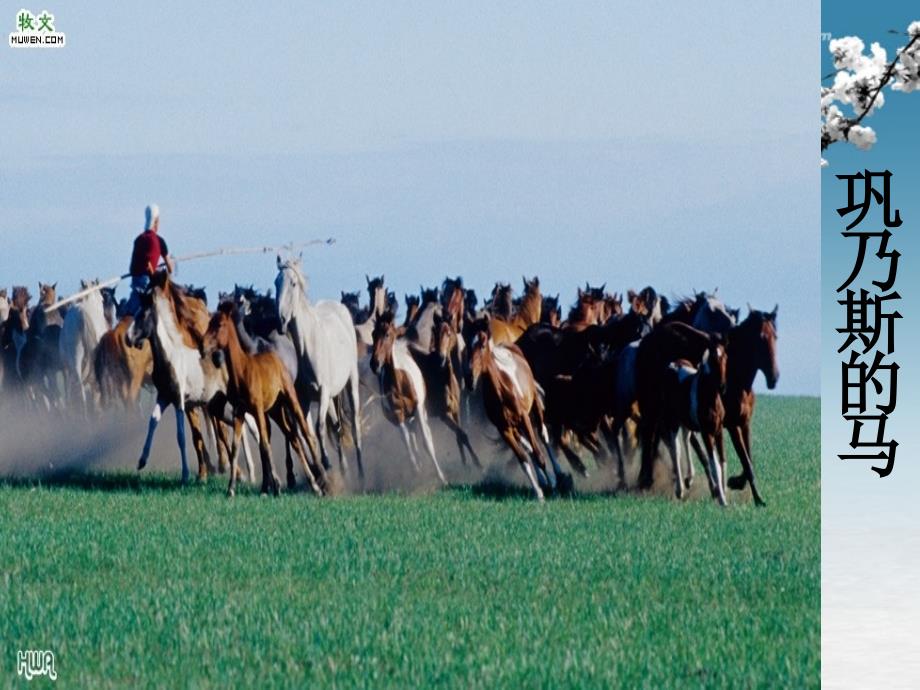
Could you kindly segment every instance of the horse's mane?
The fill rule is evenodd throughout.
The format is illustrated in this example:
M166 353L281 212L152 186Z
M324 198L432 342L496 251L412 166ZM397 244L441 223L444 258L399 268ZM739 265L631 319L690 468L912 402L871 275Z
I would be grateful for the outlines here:
M200 298L188 295L185 289L167 278L164 285L169 291L179 324L189 333L197 348L202 351L204 347L204 335L207 329L209 313L206 306Z

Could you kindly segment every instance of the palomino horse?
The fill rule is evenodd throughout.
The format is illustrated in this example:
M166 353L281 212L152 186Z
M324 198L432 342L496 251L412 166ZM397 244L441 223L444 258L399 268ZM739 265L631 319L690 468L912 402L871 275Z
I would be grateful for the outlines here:
M776 358L776 321L778 305L770 313L752 309L744 321L730 331L727 338L728 366L726 389L723 398L725 409L725 424L742 465L743 473L728 479L728 486L735 490L743 489L749 482L755 503L760 506L765 505L756 485L753 466L751 439L751 425L756 399L752 387L758 370L765 374L768 389L774 390L780 374Z
M299 359L297 386L303 408L308 411L311 402L318 401L319 408L316 422L323 467L329 469L329 462L325 444L327 417L330 413L333 399L344 392L349 399L359 476L363 477L364 472L362 460L359 379L356 332L349 312L342 304L334 301L321 301L311 305L307 296L308 282L302 272L300 259L283 260L279 254L276 259L278 274L275 281L277 306L282 331L292 335ZM340 456L343 471L348 470L344 453Z
M542 297L540 291L539 280L536 276L531 280L523 277L524 291L519 309L509 321L501 318L490 318L491 339L497 344L512 344L532 325L540 322L542 310Z
M693 363L683 359L671 362L663 378L663 404L659 414L656 438L664 440L672 457L675 485L675 494L678 499L682 498L685 485L682 475L678 434L681 428L685 429L691 434L697 433L702 437L706 458L701 454L700 459L708 478L712 495L722 506L726 505L724 481L724 465L725 461L723 431L724 409L721 397L726 382L728 358L720 336L713 334L710 338L710 345L702 356L699 368ZM689 479L692 479L692 465ZM700 451L697 443L693 446Z
M411 461L416 470L420 469L413 447L415 443L405 422L414 420L418 424L426 450L433 463L440 481L446 485L446 480L437 459L428 422L426 407L427 390L421 370L410 352L411 345L406 338L398 336L392 312L387 312L378 319L374 329L373 347L370 365L372 370L379 378L384 413L390 421L399 427Z
M187 483L189 476L186 448L185 420L187 415L192 431L193 443L199 461L198 476L203 479L212 468L205 445L198 411L203 406L208 406L208 414L227 417L226 404L227 373L202 354L204 337L209 319L208 309L202 300L186 295L182 289L171 282L164 271L152 276L150 287L141 300L142 306L136 318L127 328L126 343L137 348L143 340L150 340L153 359L153 383L156 390L156 401L149 421L147 434L138 465L138 471L145 467L149 458L154 434L164 411L171 405L175 408L177 435L182 471L182 482ZM226 451L228 444L223 433L218 433L218 451ZM255 421L249 417L248 422L253 433L257 434Z
M60 349L61 357L73 384L79 392L85 414L88 404L88 394L94 398L95 383L93 368L95 350L100 340L108 329L105 319L103 298L99 290L92 290L79 300L67 311L60 335ZM81 281L81 290L97 285L99 280L90 282Z
M515 344L494 344L487 323L474 337L470 355L469 388L475 390L481 379L485 413L517 458L530 483L537 501L545 499L541 484L550 489L563 474L550 448L548 434L543 421L543 408L536 382L523 354ZM538 426L543 444L547 450L553 466L554 478L548 482L546 467L533 424Z
M305 418L297 396L291 376L276 353L269 351L250 355L242 349L233 314L234 304L224 302L212 318L204 338L203 349L206 356L213 357L217 366L225 364L228 373L227 398L233 409L234 431L233 444L230 454L230 475L228 495L233 497L236 486L236 450L242 435L245 415L250 414L255 418L259 433L260 454L262 466L262 494L271 492L278 496L280 491L279 482L272 463L268 417L273 419L300 458L305 474L314 492L318 495L322 493L299 440L298 431L306 438L314 458L318 459L313 431ZM292 463L289 455L287 465L287 479L289 488L295 485Z

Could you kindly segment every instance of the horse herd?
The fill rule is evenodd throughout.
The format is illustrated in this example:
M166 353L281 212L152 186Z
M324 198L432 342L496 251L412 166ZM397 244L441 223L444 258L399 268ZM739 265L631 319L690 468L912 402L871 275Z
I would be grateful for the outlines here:
M517 459L538 501L548 492L571 490L575 483L556 458L559 452L575 473L587 477L586 452L600 469L609 466L619 489L628 487L623 456L637 446L641 451L638 489L650 488L659 447L666 448L678 499L691 487L696 454L715 500L725 506L728 489L750 488L756 505L764 505L754 472L751 441L755 374L762 371L771 390L777 384L776 312L749 308L745 319L710 293L670 302L650 287L623 295L607 293L605 286L578 288L576 304L565 314L558 298L542 295L538 278L524 279L520 299L509 284L497 283L483 306L459 276L405 298L405 316L398 318L400 304L382 277L366 277L368 301L362 308L361 292L343 293L341 301L311 302L300 258L278 257L274 295L239 286L219 296L217 310L209 311L204 290L176 284L165 271L155 274L136 314L124 314L126 300L116 303L114 287L92 290L68 308L56 308L56 285L40 283L38 305L32 308L27 287L0 290L0 381L5 399L18 399L46 413L97 415L113 405L137 406L142 389L152 389L155 401L137 468L146 466L157 424L168 407L174 406L183 483L189 480L185 423L190 427L201 479L215 470L207 447L217 448L219 472L228 471L230 496L243 472L236 459L242 449L250 482L256 475L247 437L259 444L262 493L280 493L270 445L271 421L285 440L287 486L296 487L295 454L311 491L319 495L330 492L330 445L335 445L342 474L349 475L349 452L353 448L358 478L364 481L362 414L374 406L397 428L412 466L421 472L424 455L441 482L447 483L428 420L438 418L454 437L462 462L483 467L469 436L470 424L485 416ZM728 479L723 435L727 431L741 463L741 473Z

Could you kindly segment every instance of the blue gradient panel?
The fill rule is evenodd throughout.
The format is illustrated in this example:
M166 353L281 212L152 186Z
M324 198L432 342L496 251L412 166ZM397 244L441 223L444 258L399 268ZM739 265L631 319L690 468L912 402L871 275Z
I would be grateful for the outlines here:
M918 316L920 243L920 93L906 94L885 89L885 105L862 122L875 130L879 141L866 153L846 143L834 143L824 154L830 165L822 170L821 345L822 357L822 607L822 674L824 687L916 687L920 679L920 657L916 643L920 614L917 592L920 509L917 505L916 488L920 472L920 369L917 362L920 327ZM851 425L841 417L841 361L847 353L836 352L846 338L834 329L844 326L846 314L836 290L854 267L858 242L839 235L855 215L842 219L834 209L847 205L847 183L834 176L864 171L892 171L891 198L904 223L892 232L889 248L901 253L895 288L903 298L894 306L904 317L895 323L895 361L899 363L897 407L889 419L885 437L899 441L894 470L886 479L870 470L871 462L838 460L838 454L850 452ZM889 61L908 39L903 33L911 21L920 19L920 5L875 3L869 13L864 3L824 2L821 31L836 37L858 35L868 47L876 40L888 50ZM878 241L871 241L861 275L853 290L885 278L887 263L874 257ZM881 208L876 206L854 230L879 232L884 227ZM827 41L822 41L822 76L834 72Z

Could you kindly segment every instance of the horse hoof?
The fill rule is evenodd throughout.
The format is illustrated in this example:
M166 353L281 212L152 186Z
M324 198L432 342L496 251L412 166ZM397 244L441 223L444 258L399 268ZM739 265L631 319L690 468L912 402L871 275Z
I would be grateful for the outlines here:
M233 489L228 489L227 494L227 498L230 499L234 498L235 494L235 490Z
M143 457L141 457L138 462L137 469L138 471L142 470L146 467L147 463L147 458Z
M684 485L687 490L691 489L692 483L692 478L688 477L684 479Z
M729 488L733 490L743 490L747 484L747 478L743 475L736 475L728 478L727 483Z
M766 503L761 498L757 497L755 499L755 505L760 508L764 508L766 507Z

